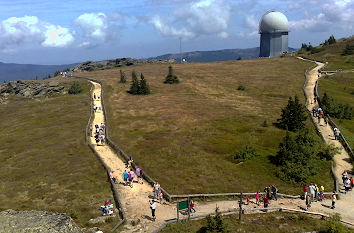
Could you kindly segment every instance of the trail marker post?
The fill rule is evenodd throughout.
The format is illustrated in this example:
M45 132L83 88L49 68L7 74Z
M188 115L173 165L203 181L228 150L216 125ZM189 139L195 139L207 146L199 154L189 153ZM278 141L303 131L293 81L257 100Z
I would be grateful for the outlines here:
M241 222L242 214L242 191L240 194L239 209L239 222Z

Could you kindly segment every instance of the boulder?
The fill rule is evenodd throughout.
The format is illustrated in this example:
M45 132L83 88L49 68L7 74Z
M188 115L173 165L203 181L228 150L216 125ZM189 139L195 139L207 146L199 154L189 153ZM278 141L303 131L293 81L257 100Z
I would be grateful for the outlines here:
M65 214L43 211L36 211L32 210L28 211L22 211L6 210L1 212L0 213L0 226L1 232L40 232L55 233L64 232L81 233L82 231L71 218L71 217Z
M58 80L54 80L50 82L49 82L48 86L49 84L49 87L55 87L59 86L59 81Z

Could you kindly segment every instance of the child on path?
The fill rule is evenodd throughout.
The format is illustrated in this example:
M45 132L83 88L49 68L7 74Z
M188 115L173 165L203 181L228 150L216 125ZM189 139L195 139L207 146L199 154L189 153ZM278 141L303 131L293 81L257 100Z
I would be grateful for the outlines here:
M259 207L260 203L259 196L259 191L257 191L256 196L256 203Z
M193 201L194 200L191 200L190 203L190 212L194 211L194 214L196 212L195 207L194 209L195 205Z
M154 194L154 198L155 200L158 196L159 190L160 190L160 186L158 182L157 181L154 185L153 190Z
M160 188L159 192L158 196L159 194L159 200L160 204L162 204L163 198L163 194Z
M337 197L336 198L336 193L334 190L333 193L331 197L332 199L332 205L331 209L334 209L335 208L335 204Z
M248 195L246 199L246 205L248 205L250 201L250 195Z

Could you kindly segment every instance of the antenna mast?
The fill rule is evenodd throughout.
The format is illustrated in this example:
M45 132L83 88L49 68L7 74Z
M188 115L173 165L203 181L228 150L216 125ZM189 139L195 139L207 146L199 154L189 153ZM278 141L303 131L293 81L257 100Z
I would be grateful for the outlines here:
M182 63L182 37L178 38L180 39L180 63Z

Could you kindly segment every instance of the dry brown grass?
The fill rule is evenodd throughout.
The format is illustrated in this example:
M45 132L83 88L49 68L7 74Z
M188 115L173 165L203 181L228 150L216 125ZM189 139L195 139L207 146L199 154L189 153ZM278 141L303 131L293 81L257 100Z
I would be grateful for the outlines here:
M297 95L304 101L302 86L304 82L304 70L312 64L290 58L276 58L272 59L258 59L239 61L204 63L174 64L173 68L182 83L172 85L162 84L168 71L168 64L143 65L123 68L129 78L133 69L138 72L142 72L150 85L153 94L146 96L135 96L127 94L130 84L130 77L126 84L119 84L119 69L115 69L75 74L79 76L90 77L104 82L105 98L108 115L111 138L129 154L133 154L134 158L149 174L155 178L169 191L174 194L181 193L256 191L271 183L277 184L282 192L301 191L296 187L291 187L274 176L274 167L268 159L275 154L280 141L285 134L283 130L278 129L272 125L280 115L281 108L285 106L289 96ZM260 157L236 165L232 160L232 155L248 144L254 144ZM325 180L330 187L331 181L327 164L323 164L321 177L313 178ZM245 92L237 90L239 85L246 86ZM261 127L265 119L270 127Z

